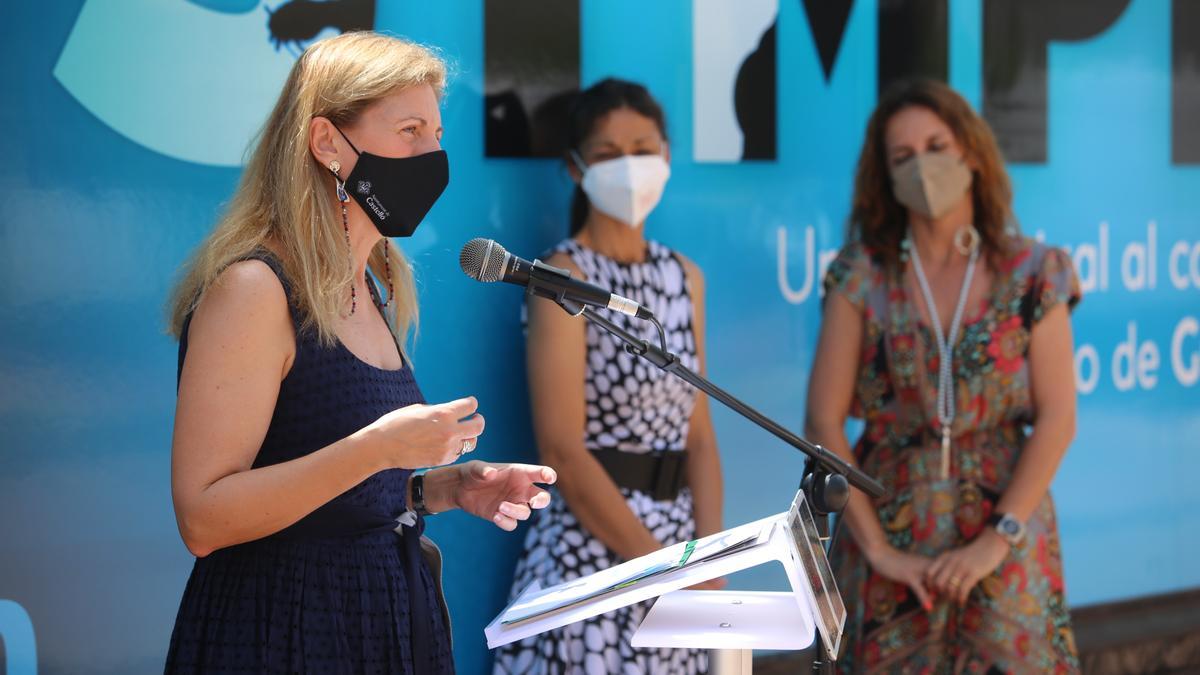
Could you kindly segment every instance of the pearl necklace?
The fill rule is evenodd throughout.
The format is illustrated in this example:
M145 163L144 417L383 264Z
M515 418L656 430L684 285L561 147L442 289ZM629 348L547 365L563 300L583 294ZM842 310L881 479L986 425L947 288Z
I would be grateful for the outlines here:
M958 334L978 255L978 246L972 247L969 256L967 267L948 335L944 335L938 312L915 245L910 245L914 269L932 322L939 355L939 366L936 411L941 430L941 475L943 480L949 479L950 459L950 433L955 414L952 360L952 350Z

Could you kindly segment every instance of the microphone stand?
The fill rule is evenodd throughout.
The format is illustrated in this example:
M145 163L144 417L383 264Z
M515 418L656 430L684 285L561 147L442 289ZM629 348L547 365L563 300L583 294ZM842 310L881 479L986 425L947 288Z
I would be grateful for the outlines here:
M662 370L672 374L724 404L729 408L807 455L801 487L812 510L820 541L829 542L829 514L840 514L849 499L849 485L853 485L872 497L882 497L885 493L884 487L874 479L823 447L801 438L719 387L708 379L683 365L679 358L667 349L664 329L652 314L650 319L658 330L661 346L655 346L635 336L593 310L566 298L562 293L549 297L572 316L581 315L588 321L602 328L625 344L625 350L643 358ZM833 673L833 658L828 652L818 630L815 640L817 655L813 663L813 673Z
M635 336L593 310L564 297L552 299L569 313L576 316L581 315L590 322L601 327L624 343L626 350L645 359L657 367L687 382L808 456L810 468L805 471L818 479L812 481L813 491L819 499L824 494L839 493L838 484L845 481L873 497L882 497L885 492L883 486L874 479L823 447L801 438L716 385L708 379L683 365L678 357L667 350L665 345L655 346ZM661 336L662 328L658 327Z

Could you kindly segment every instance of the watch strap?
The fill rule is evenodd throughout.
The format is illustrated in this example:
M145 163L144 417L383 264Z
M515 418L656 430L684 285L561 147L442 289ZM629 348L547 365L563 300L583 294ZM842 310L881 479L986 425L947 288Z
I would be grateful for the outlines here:
M1024 537L1025 533L1025 524L1009 513L993 513L987 520L988 524L995 529L996 532L1013 546L1018 545ZM1017 532L1013 533L1007 532L999 525L1006 520L1017 524Z
M424 475L423 473L413 475L411 482L412 501L411 508L421 517L432 515L428 509L425 502L424 487L423 483Z

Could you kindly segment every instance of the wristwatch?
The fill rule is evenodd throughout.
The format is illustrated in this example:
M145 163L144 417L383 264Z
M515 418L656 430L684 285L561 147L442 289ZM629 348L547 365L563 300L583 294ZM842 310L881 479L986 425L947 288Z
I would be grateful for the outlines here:
M421 517L433 515L426 506L423 481L424 477L424 473L417 473L412 476L411 483L412 501L411 508Z
M994 526L995 530L999 534L1012 546L1017 546L1025 536L1026 528L1025 524L1009 513L993 513L988 520L988 524Z

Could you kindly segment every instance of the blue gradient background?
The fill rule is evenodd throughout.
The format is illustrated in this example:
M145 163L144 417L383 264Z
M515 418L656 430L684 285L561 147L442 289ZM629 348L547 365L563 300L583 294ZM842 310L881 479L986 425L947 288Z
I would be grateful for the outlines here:
M82 5L77 1L9 4L0 33L0 73L6 89L0 109L0 597L23 607L32 620L42 673L134 673L159 671L191 559L175 531L168 486L176 346L163 332L163 306L177 267L210 227L235 185L238 170L181 162L134 144L91 115L51 74ZM1200 172L1170 165L1170 4L1164 0L1135 0L1117 23L1091 41L1052 45L1049 56L1049 162L1011 167L1022 227L1060 245L1094 243L1099 222L1110 224L1109 290L1089 295L1074 316L1077 341L1095 345L1102 369L1098 388L1080 398L1079 434L1055 482L1070 602L1079 605L1200 586L1200 493L1192 485L1200 469L1200 427L1196 391L1174 380L1168 351L1171 332L1182 317L1200 315L1199 290L1171 288L1165 267L1172 242L1200 240ZM668 112L675 163L665 199L648 223L650 235L696 259L707 273L710 377L792 429L799 430L818 321L817 297L789 305L777 281L778 230L788 233L786 277L799 289L806 272L804 230L813 227L818 248L836 248L841 242L854 162L875 96L876 2L856 2L830 82L825 84L801 3L781 0L779 27L779 160L773 163L699 164L692 162L691 3L583 0L581 73L586 84L609 74L644 81ZM482 458L534 460L525 389L518 290L474 284L457 270L457 249L472 236L492 237L531 257L564 235L570 182L558 163L483 158L483 3L459 1L434 3L380 2L376 26L440 47L458 70L443 107L453 182L415 238L401 242L416 263L424 317L415 355L418 378L431 401L476 394L489 421ZM436 517L430 531L443 547L460 672L484 672L490 660L481 629L502 606L521 539L466 516ZM732 525L786 509L801 474L800 454L719 408L714 414L727 474L726 522ZM978 106L981 97L981 0L951 2L951 82ZM1119 393L1112 384L1111 356L1129 321L1161 351L1158 387ZM1154 220L1158 230L1158 288L1132 293L1120 285L1120 252ZM17 665L19 612L0 612L11 667ZM737 587L778 587L784 582L768 569L737 576ZM166 81L163 97L195 83ZM96 72L123 66L97 57Z

